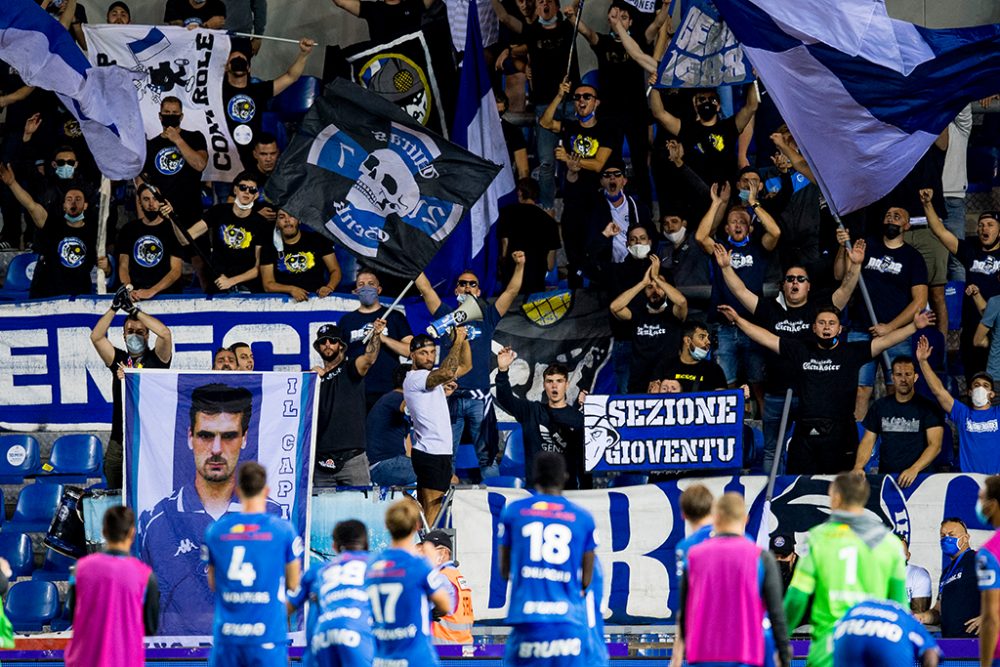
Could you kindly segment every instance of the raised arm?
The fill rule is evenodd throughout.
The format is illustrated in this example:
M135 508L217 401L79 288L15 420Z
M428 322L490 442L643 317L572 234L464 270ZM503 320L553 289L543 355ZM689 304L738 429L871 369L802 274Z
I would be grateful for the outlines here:
M742 132L747 126L753 118L759 106L759 97L757 93L757 85L751 84L748 88L746 103L737 113L735 117L735 121L738 132Z
M649 74L656 74L658 64L654 58L643 51L639 45L618 20L609 21L610 27L620 39L622 44L629 56Z
M643 35L646 43L653 43L658 37L662 26L666 26L665 34L669 37L673 35L672 24L671 18L669 12L669 3L664 3L657 12L653 22L647 27Z
M426 307L431 315L437 312L441 305L441 300L425 275L422 272L415 280L415 287L423 299Z
M660 262L658 257L654 255L652 257L655 261L654 266L650 270L651 277L654 281L665 293L667 298L672 305L672 313L679 321L685 321L688 313L688 303L686 297L675 287L667 282L665 278L659 273L659 266Z
M372 333L365 348L365 352L356 359L356 368L359 374L364 377L377 360L382 340L382 334L386 326L386 321L383 319L376 319L373 323Z
M157 336L157 340L154 347L154 351L158 358L164 363L169 362L172 357L172 334L169 328L158 319L149 314L136 309L138 320Z
M716 262L720 268L725 284L741 304L745 308L752 314L756 312L759 301L759 297L748 288L730 264L732 251L727 249L721 244L715 243L714 248L714 255Z
M31 196L17 181L9 164L2 164L0 167L0 179L11 191L18 203L27 210L37 228L43 228L47 219L48 214L44 207L37 203Z
M524 26L523 22L509 13L503 6L500 0L491 0L492 7L500 23L516 34L521 34Z
M848 264L840 285L831 297L833 305L842 311L846 307L858 282L866 251L866 243L863 239L853 243L851 253L844 252ZM842 246L849 241L849 232L843 227L837 230L837 242Z
M431 390L440 385L456 379L459 375L460 364L463 351L463 343L466 339L466 331L464 327L457 327L455 330L455 337L451 348L448 354L441 363L440 367L430 372L427 378L425 386L426 390Z
M361 0L332 0L334 5L344 10L357 17L360 17L361 7Z
M936 318L932 311L925 311L919 310L912 316L912 320L909 325L899 327L886 334L874 337L871 342L871 354L872 358L878 357L884 351L906 340L920 329L924 328L930 324L933 324Z
M810 167L802 154L789 142L784 133L780 132L776 132L769 136L780 153L791 163L793 168L804 176L811 182L816 185L817 181Z
M725 203L729 200L730 192L730 186L728 182L720 188L719 184L713 184L710 189L711 199L711 204L699 223L695 233L695 239L705 253L709 255L714 255L715 242L712 237L717 226L722 220L725 210Z
M299 39L299 52L296 58L286 72L273 81L273 94L277 96L301 77L304 71L307 60L313 49L316 44L313 40L306 38Z
M501 317L505 315L520 292L523 280L523 276L525 264L525 253L522 251L514 251L511 256L514 263L514 270L511 279L503 292L497 298L494 305Z
M920 368L920 372L928 386L942 408L946 413L950 413L954 405L954 399L944 386L931 365L929 360L933 350L925 336L921 336L917 343L916 355Z
M109 365L113 362L115 354L115 348L107 337L107 334L111 323L117 312L117 307L112 307L102 316L95 325L91 333L90 338L92 344L105 365Z
M930 229L950 253L954 255L958 253L959 240L953 233L946 228L936 211L934 210L932 201L934 190L928 189L919 189L919 196Z
M650 272L648 269L640 281L617 296L611 303L609 307L611 314L617 319L623 321L629 321L633 318L629 305L645 288L650 282Z
M780 354L780 338L776 335L750 322L739 315L731 306L725 305L720 305L717 310L731 322L735 324L753 341L777 354Z
M576 22L579 34L584 37L591 46L595 46L598 42L598 36L596 32L584 23L582 18ZM561 9L567 20L574 21L578 10L578 6L571 4Z
M773 251L776 246L781 235L781 229L773 218L763 207L757 199L759 193L751 189L748 203L759 221L761 222L764 229L764 233L761 239L761 245L768 251Z
M557 133L561 131L561 122L555 118L555 114L562 103L566 95L569 94L571 85L568 75L560 84L556 95L549 103L539 120L539 125L543 128L552 132Z
M661 124L667 131L675 137L679 135L681 127L681 121L677 117L666 111L663 105L658 91L653 90L649 96L650 104L650 110L655 120Z

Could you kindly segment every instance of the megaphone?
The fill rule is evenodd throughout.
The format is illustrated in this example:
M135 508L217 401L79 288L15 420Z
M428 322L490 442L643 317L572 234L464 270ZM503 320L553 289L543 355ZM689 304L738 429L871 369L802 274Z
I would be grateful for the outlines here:
M478 302L477 298L471 295L467 295L466 299L457 309L430 323L426 330L428 334L436 338L448 335L452 328L463 325L472 321L481 321L484 317L482 308Z

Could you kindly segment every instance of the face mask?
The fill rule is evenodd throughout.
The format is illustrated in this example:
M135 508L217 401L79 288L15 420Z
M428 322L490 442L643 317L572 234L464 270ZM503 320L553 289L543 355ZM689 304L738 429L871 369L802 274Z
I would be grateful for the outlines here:
M988 517L984 514L981 500L977 498L975 508L975 512L977 517L980 522L988 526L991 526L991 523Z
M889 224L884 226L884 234L885 238L889 240L893 240L899 237L902 233L902 227L898 225L893 224Z
M547 19L540 17L536 20L543 26L551 26L556 24L558 20L558 16L553 16L553 18Z
M741 189L738 194L740 199L743 204L747 204L749 201L750 191Z
M959 538L952 536L947 536L940 539L942 552L947 558L952 558L958 554L960 550L958 542Z
M710 355L710 351L696 346L694 346L691 351L691 356L697 361L702 361L708 359Z
M974 406L980 408L987 406L989 403L989 391L984 387L979 386L974 388L971 393L971 399Z
M683 228L674 232L667 233L665 236L671 242L675 244L679 243L684 237L685 231Z
M246 204L243 204L237 199L233 201L238 209L244 211L252 209L255 203L252 201Z
M76 216L72 216L68 214L63 214L66 220L71 223L76 223L82 221L84 218L84 213L82 212Z
M831 349L836 345L838 341L838 337L834 337L830 339L825 339L819 336L815 336L816 343L820 348L825 349Z
M161 124L164 129L174 127L180 127L180 115L161 115L160 118L161 120Z
M159 216L159 210L149 211L143 209L141 212L144 218L148 221L152 221L156 220Z
M61 179L70 179L73 177L75 170L75 165L66 165L56 166L55 171L56 176Z
M732 236L728 236L728 242L732 245L736 247L741 247L746 246L749 242L750 238L748 234L742 241L738 241L734 240Z
M577 114L577 118L580 123L584 123L588 122L594 118L596 112L592 112L584 116Z
M230 70L234 73L239 73L241 74L247 72L249 67L249 62L244 58L235 58L230 61Z
M707 122L712 120L717 116L718 112L715 106L714 102L701 102L696 108L698 115L702 120Z
M131 334L126 337L126 347L129 354L133 356L137 356L143 354L146 350L146 342L144 338L137 334Z
M456 296L458 304L461 304L465 302L468 297L468 294L462 293L461 293Z
M635 244L628 248L629 253L634 257L641 260L646 258L650 252L651 246L647 244Z
M378 288L370 286L365 286L357 289L356 293L362 305L368 308L378 302Z
M605 191L604 194L605 198L611 203L616 204L622 200L624 196L622 191L619 191L616 195L612 195Z
M787 561L782 560L778 562L779 570L782 578L783 588L787 589L790 584L793 572L793 568L791 563Z

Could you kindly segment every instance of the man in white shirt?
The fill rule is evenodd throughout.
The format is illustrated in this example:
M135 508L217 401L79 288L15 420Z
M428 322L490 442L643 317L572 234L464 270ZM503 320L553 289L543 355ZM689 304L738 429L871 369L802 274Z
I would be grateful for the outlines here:
M417 497L428 525L432 525L441 508L443 497L451 485L453 442L450 415L444 385L468 373L472 367L471 351L464 326L454 329L454 341L450 351L438 368L434 369L437 353L437 346L434 339L425 334L415 335L410 342L410 357L414 368L406 376L403 385L404 400L413 423L413 439L411 459L417 480Z

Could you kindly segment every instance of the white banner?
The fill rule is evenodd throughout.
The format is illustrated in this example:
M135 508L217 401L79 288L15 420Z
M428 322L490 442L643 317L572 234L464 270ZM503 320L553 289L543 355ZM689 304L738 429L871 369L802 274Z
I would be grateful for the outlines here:
M230 52L230 40L226 32L202 29L190 30L176 26L111 25L84 25L90 61L97 66L116 64L143 75L136 83L146 135L149 140L162 132L159 111L162 98L172 96L181 100L183 111L182 129L201 133L206 141L209 157L208 164L201 178L206 181L231 181L242 169L236 145L230 136L223 107L222 90L225 64Z

